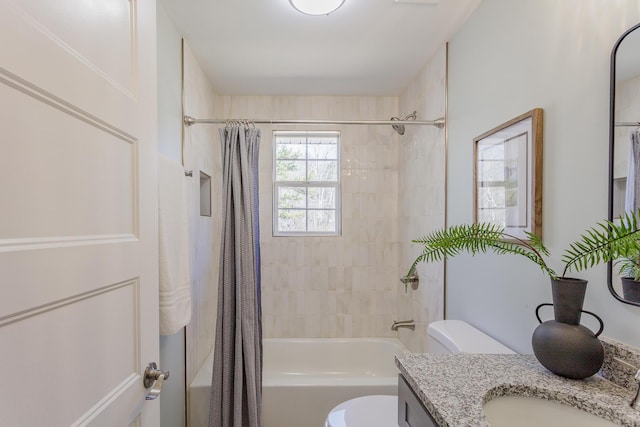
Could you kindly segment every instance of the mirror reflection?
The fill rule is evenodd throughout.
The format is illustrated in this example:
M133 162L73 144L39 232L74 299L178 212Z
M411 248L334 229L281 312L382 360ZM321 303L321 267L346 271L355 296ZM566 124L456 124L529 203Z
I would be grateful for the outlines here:
M609 219L614 220L626 212L640 209L640 23L623 34L613 48L611 59L611 85L610 176ZM640 288L634 290L634 283L623 285L620 273L615 265L610 265L608 275L609 287L615 297L624 302L640 306Z

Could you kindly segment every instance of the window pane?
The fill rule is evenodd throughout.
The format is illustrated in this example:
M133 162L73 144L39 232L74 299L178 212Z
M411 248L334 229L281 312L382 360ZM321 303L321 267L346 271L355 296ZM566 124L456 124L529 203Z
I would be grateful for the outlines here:
M478 211L478 222L487 222L499 225L504 227L505 223L505 209L487 209Z
M276 181L306 181L306 161L302 160L276 160Z
M336 232L335 221L335 211L328 211L308 210L309 220L309 232Z
M337 161L310 160L308 163L308 181L326 181L337 182Z
M482 160L500 160L504 159L504 145L503 141L498 143L479 143L477 147L478 151L478 158Z
M279 143L288 144L306 144L306 140L307 140L306 136L297 134L292 135L280 134L276 137Z
M306 203L305 199L306 195L306 187L278 187L278 208L300 208L304 209L306 207Z
M478 189L478 207L483 209L490 208L505 208L505 187L482 187Z
M305 154L306 148L305 144L299 144L283 143L279 138L276 147L276 159L305 159Z
M308 147L308 158L311 159L337 160L337 144L333 143L331 144L310 144Z
M278 231L283 232L302 232L306 231L306 211L302 210L296 210L278 209Z
M331 187L309 187L309 192L308 207L311 209L335 209L336 188Z
M479 177L481 181L505 181L505 166L503 161L480 161L478 167L479 165Z
M337 139L338 135L337 133L333 134L329 134L324 136L320 135L315 135L309 136L308 141L309 144L336 144Z

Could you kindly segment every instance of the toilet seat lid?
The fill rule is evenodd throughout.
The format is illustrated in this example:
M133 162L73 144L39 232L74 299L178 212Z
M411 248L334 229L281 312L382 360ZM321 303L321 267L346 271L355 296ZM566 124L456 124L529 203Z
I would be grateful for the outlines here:
M344 402L336 406L329 414L326 420L325 427L397 427L397 396L389 395L371 395L356 398Z

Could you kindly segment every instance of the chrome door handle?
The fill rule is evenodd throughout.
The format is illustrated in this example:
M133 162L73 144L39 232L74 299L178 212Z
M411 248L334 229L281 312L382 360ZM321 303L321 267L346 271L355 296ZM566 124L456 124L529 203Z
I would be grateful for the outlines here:
M161 391L164 380L169 379L169 371L163 371L158 369L156 362L150 362L145 369L143 377L143 383L145 388L150 389L145 397L146 400L152 400L156 399L159 395Z

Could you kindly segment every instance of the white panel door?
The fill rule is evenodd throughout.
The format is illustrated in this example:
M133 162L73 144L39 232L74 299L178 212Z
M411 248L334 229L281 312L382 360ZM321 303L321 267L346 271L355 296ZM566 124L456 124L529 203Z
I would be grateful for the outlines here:
M147 363L158 359L156 135L155 0L0 0L0 359L2 374L0 381L0 426L22 427L93 426L159 426L158 401L147 401L141 376Z

